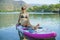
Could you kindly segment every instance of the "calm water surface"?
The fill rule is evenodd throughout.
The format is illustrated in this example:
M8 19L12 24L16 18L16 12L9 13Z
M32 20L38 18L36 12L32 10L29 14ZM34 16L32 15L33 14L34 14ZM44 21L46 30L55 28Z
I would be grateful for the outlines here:
M18 17L19 12L0 12L0 40L19 40L19 36L17 30L15 28L15 24L17 23ZM50 13L52 14L48 13L44 14L46 13L40 14L42 13L38 14L40 13L35 14L33 12L30 13L33 13L33 14L28 15L30 16L29 20L30 18L30 23L33 25L35 25L39 23L41 27L44 27L56 32L57 34L56 40L60 40L60 25L59 27L60 22L60 18L59 14Z

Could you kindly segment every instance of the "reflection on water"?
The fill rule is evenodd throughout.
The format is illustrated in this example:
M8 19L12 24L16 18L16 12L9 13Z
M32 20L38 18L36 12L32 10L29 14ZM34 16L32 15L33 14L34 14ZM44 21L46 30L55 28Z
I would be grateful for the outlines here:
M13 14L10 14L10 11L9 13L8 11L9 14L4 14L0 14L0 40L19 40L19 37L17 32L15 28L15 25L13 28L13 24L14 26L17 22L18 18L18 14L15 13L15 15L13 11ZM60 40L60 39L59 36L60 38L60 34L59 27L60 29L59 25L60 23L59 20L60 22L59 16L60 18L59 14L30 14L30 23L33 25L37 25L35 24L39 23L41 27L49 28L50 29L56 32L57 34L56 40ZM5 29L6 28L2 29L1 28L4 27L9 27Z
M17 30L16 31L15 26L10 27L12 26L10 26L7 28L0 29L0 40L19 40L19 38Z

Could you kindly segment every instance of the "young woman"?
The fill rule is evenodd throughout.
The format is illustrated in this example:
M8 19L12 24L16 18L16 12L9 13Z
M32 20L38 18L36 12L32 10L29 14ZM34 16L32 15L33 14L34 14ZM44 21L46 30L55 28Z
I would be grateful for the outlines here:
M21 13L19 14L18 25L22 25L24 27L31 27L33 29L37 29L39 25L38 23L34 28L30 23L29 19L29 15L26 11L26 7L22 7L21 9Z
M21 14L20 12L19 17L17 25L22 25L24 27L31 28L35 30L38 28L39 24L38 24L34 27L31 25L29 19L29 15L26 11L26 7L22 7L21 10ZM27 39L24 37L26 36L22 37L23 38ZM21 38L20 34L19 35ZM19 32L18 31L18 33L19 33Z

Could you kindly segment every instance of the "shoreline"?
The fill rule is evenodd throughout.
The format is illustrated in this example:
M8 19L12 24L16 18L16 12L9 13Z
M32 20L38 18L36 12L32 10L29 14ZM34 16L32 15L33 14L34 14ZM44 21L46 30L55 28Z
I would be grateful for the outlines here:
M59 14L59 13L47 12L28 12L26 13L33 14ZM19 14L21 12L0 12L0 14Z
M32 12L43 13L48 13L48 11L40 12L42 11L26 11L28 12ZM50 13L60 13L60 11L50 11ZM0 11L1 12L21 12L19 11Z

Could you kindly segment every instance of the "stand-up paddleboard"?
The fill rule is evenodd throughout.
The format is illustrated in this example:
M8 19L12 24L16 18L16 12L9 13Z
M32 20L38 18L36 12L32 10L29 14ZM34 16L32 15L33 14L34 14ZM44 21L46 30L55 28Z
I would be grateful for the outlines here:
M34 30L30 28L26 28L20 25L21 26L17 26L17 30L19 31L26 36L30 38L41 39L43 39L54 38L56 37L56 33L45 28L40 28L36 30Z

